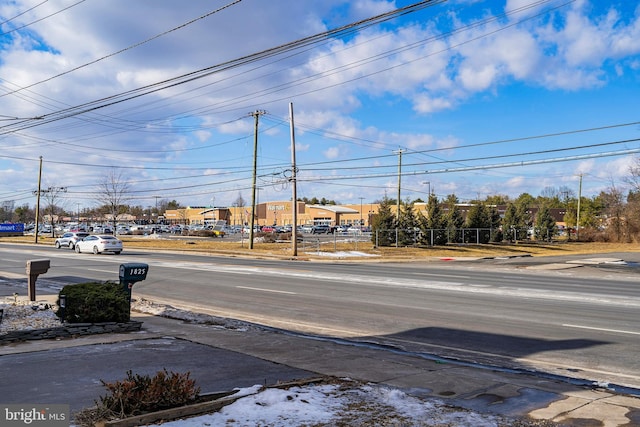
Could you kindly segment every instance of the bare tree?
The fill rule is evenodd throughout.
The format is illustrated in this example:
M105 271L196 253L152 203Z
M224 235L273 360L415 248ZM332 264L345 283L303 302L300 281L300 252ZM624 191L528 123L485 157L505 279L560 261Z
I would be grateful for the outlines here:
M625 179L625 182L630 185L633 192L640 192L640 157L638 157L633 164L629 167L629 171L630 175Z
M116 233L116 228L118 215L125 213L128 209L127 202L131 199L130 194L130 187L128 182L123 175L121 171L117 171L114 169L109 172L99 184L96 193L96 199L107 211L112 221L114 234Z
M55 237L55 227L58 217L58 215L64 211L64 207L60 205L63 200L61 194L66 193L68 189L65 187L48 186L48 188L41 190L41 195L46 204L45 209L45 213L50 217L51 237Z

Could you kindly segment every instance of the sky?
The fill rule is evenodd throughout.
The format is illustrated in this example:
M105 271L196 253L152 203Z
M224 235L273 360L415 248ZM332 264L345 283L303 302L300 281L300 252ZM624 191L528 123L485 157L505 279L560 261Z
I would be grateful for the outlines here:
M627 192L630 169L640 157L640 5L629 0L451 0L447 1L327 0L320 2L241 0L140 2L81 0L14 0L0 3L0 201L35 207L37 186L59 193L58 205L70 211L98 206L102 185L113 175L127 190L129 204L150 207L162 200L175 200L184 206L230 206L241 197L247 206L256 192L256 202L291 200L294 185L298 198L325 198L341 204L373 203L385 197L426 200L430 191L442 199L453 193L462 202L500 194L514 199L524 192L537 196L551 188L591 197L612 187Z

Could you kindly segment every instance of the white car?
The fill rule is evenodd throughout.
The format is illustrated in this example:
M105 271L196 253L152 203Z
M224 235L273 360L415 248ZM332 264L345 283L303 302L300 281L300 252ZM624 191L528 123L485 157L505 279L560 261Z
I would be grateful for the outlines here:
M86 252L91 252L95 254L99 254L105 252L112 252L119 255L123 249L123 245L122 241L111 235L90 235L75 243L75 250L77 253Z

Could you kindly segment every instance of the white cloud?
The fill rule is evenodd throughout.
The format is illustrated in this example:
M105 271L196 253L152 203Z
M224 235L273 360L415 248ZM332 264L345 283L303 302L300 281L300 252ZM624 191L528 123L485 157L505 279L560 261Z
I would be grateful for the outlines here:
M338 147L331 147L323 151L324 156L329 159L335 159L339 157L340 155L341 149Z
M454 108L454 104L451 99L449 99L442 97L432 97L426 94L420 94L414 98L414 109L416 112L425 114L437 112Z

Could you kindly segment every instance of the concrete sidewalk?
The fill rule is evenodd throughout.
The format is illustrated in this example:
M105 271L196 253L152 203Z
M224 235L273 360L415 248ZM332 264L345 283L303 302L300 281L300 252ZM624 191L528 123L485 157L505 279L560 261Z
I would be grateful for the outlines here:
M404 391L414 396L439 398L453 405L481 412L487 412L510 416L528 416L534 419L544 419L561 422L565 425L601 425L607 427L640 425L640 398L614 394L606 390L591 389L529 375L502 372L450 363L444 363L382 349L351 345L330 341L313 339L280 332L255 330L241 332L223 329L212 330L204 326L185 324L156 316L143 318L146 331L156 334L163 334L232 351L295 368L324 375L350 378L387 385Z
M498 371L455 363L445 363L381 348L302 336L248 325L244 328L192 323L158 316L135 313L131 317L144 323L139 333L97 335L73 339L33 341L0 346L0 377L12 380L0 382L0 394L4 403L19 403L39 401L43 403L71 403L72 412L91 405L105 392L99 381L122 379L129 368L138 373L153 373L163 368L180 372L190 371L205 392L223 391L234 388L323 375L349 378L386 385L420 397L434 397L456 406L480 412L560 422L564 425L617 427L640 425L640 399L614 393L604 389L595 389L530 375ZM39 298L50 299L56 295L44 295Z

